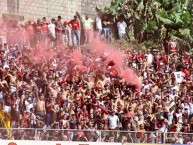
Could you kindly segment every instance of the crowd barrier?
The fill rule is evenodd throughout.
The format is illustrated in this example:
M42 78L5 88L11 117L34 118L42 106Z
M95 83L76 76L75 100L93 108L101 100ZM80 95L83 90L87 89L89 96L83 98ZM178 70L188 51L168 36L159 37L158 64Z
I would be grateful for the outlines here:
M50 145L99 145L99 143L95 142L69 142L53 141L1 141L0 139L0 144L3 145L25 145L34 143L32 144L37 145L43 145L41 144ZM100 145L108 145L106 144L115 145L124 145L121 143L100 143Z
M70 142L54 141L17 141L13 140L7 141L3 140L3 141L0 140L1 145L23 145L32 144L32 143L36 145L40 145L44 144L51 145L67 145L65 144L72 145L99 145L99 143L97 142ZM100 143L100 145L132 145L130 144L132 143ZM142 145L140 144L132 144L133 145ZM161 144L164 145L172 145L170 144ZM150 144L142 144L144 145L152 145ZM153 144L156 145L160 145L158 144ZM171 144L174 145L178 145L176 144Z
M118 143L117 145L121 143L123 145L127 145L127 143L131 143L160 144L190 144L193 140L193 133L189 133L175 132L171 133L163 132L165 133L157 132L141 132L131 131L109 130L75 130L53 129L45 129L15 128L5 129L7 128L1 128L0 131L0 142L5 142L4 144L0 143L0 145L3 145L7 143L11 140L18 141L26 140L31 141L53 141L78 142L92 142L92 145L97 142L104 143ZM19 144L17 145L20 145L20 141Z

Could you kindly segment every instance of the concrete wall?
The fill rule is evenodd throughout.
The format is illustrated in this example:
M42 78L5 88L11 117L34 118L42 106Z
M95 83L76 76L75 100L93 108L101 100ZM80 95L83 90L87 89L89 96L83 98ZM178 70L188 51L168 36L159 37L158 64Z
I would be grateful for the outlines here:
M93 18L97 15L95 10L96 6L100 7L101 8L106 6L110 6L112 0L0 0L0 17L2 17L2 14L14 14L24 16L24 20L42 18L44 15L48 18L56 17L60 14L62 16L63 20L68 20L72 19L75 14L76 11L83 15L88 14Z

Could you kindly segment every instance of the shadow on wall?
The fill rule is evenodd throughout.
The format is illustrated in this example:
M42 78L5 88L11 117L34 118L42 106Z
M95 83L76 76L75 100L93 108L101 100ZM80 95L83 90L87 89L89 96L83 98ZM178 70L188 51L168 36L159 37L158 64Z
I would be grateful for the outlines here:
M17 1L19 0L7 0L7 10L9 14L15 14L16 13L17 5Z
M23 21L24 20L24 16L17 15L11 14L2 14L2 19L5 21L12 20Z

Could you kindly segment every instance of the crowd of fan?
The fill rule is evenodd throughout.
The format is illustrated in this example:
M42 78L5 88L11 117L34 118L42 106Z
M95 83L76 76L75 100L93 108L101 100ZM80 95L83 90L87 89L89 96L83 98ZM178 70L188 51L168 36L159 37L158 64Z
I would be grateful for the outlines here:
M36 31L31 32L29 28L32 25L30 20L24 27L18 27L22 30L19 33L28 31L28 40L30 48L24 40L26 35L20 35L15 31L9 31L4 39L9 43L0 44L0 109L4 116L4 120L0 120L0 126L4 128L6 123L12 128L36 128L41 129L36 133L32 130L20 129L12 132L12 139L22 139L57 140L90 141L97 141L99 138L99 130L101 130L101 139L105 142L120 142L163 143L163 132L178 132L189 133L193 132L193 104L192 100L193 96L193 56L187 52L180 54L176 51L167 54L163 51L157 51L152 49L136 50L123 49L120 51L128 57L125 60L125 66L134 69L139 77L142 81L140 93L135 86L131 85L122 78L117 75L112 75L108 68L108 64L104 64L102 60L99 66L90 50L82 50L86 71L78 70L68 54L57 53L56 57L42 63L32 63L27 55L32 50L37 49L38 45L43 41L42 47L48 43L50 44L48 30L51 23L55 25L54 18L50 24L45 23L44 24L45 17L42 22L33 23L33 29L36 25ZM192 135L184 134L167 134L167 143L181 143L181 139L185 142L193 140ZM62 40L65 38L56 31L56 38L50 40L54 42ZM10 27L2 24L1 31ZM57 24L62 24L61 17L58 17ZM18 23L12 23L12 29L15 29ZM120 131L135 131L138 133L124 132ZM0 139L6 138L2 132ZM70 131L70 129L77 129L77 131ZM49 129L58 129L50 132ZM38 30L38 23L41 25ZM74 22L66 22L69 24ZM60 51L59 47L56 51Z

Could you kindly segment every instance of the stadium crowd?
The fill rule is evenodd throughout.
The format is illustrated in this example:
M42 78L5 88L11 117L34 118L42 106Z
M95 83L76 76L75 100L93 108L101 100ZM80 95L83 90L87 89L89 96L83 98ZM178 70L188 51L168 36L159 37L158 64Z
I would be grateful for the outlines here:
M0 114L1 112L0 125L3 128L21 128L12 132L12 139L45 140L62 140L85 141L97 141L100 135L102 141L107 142L158 143L163 143L163 132L168 132L166 139L167 143L186 143L193 140L193 135L187 134L186 133L193 133L193 56L187 52L181 54L177 51L172 51L168 54L163 50L146 49L137 51L133 49L121 49L122 53L127 56L124 65L133 69L142 81L141 87L140 91L133 85L126 81L117 74L112 73L110 67L114 67L99 61L94 61L99 58L95 58L91 50L83 50L80 46L80 34L81 26L78 18L83 22L83 27L85 40L85 44L89 43L92 33L93 20L87 16L84 18L77 13L73 20L63 23L60 15L57 20L53 19L49 22L45 17L41 20L39 19L35 22L30 20L24 25L18 23L17 21L1 22L0 33L1 42L0 47ZM72 51L72 48L67 48L70 43L70 30L71 32L72 46L75 46L74 36L76 38L77 48L81 50L84 59L85 71L77 69L73 61L68 52ZM101 31L105 42L108 41L110 33L110 22L106 16L103 20L100 15L96 19L96 37L100 39ZM38 62L31 61L29 55L30 51L38 51L33 55L38 55L39 49L43 50L46 56L47 46L52 47L53 53L57 55L51 59ZM120 39L124 38L126 25L122 18L117 25ZM68 51L64 55L59 45L64 45ZM5 133L0 132L0 139L5 139L9 137ZM39 129L35 136L35 131L28 128L34 128ZM185 134L175 133L168 133L171 132L181 132ZM117 60L113 60L115 64Z

